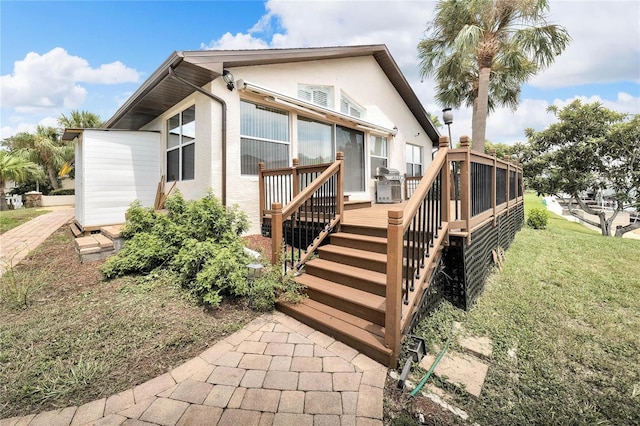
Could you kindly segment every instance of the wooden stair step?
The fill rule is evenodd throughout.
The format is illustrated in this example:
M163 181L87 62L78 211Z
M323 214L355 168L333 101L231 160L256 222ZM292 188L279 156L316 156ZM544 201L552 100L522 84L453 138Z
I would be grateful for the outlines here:
M350 201L344 202L344 209L347 210L353 210L366 208L370 208L371 206L371 201L363 201L353 200L355 201Z
M297 282L305 286L309 298L356 316L380 325L384 325L385 317L386 299L378 295L343 285L308 274L303 274L295 278Z
M385 238L387 237L387 228L385 227L370 226L364 225L344 224L344 222L341 226L341 232L363 235L375 236Z
M78 238L83 236L84 234L79 225L74 221L69 226L71 231L74 236L74 238Z
M341 232L337 232L332 234L331 235L331 244L370 251L387 254L387 238L383 237L374 236Z
M104 250L109 250L113 249L114 243L112 242L114 241L109 238L101 234L93 234L92 237L98 242L101 249Z
M337 283L381 296L386 296L386 275L381 273L349 265L341 264L317 258L305 263L305 273L321 278L333 281Z
M382 364L389 366L392 358L392 351L384 345L383 331L381 327L344 312L340 312L329 306L305 298L301 303L295 304L280 302L276 305L278 310L340 341Z
M319 258L358 267L381 273L386 273L387 254L378 253L330 244L318 248Z

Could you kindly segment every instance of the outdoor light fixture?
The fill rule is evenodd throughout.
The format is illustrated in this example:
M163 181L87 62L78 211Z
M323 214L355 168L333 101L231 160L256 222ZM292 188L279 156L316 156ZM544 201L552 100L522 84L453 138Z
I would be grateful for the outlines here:
M456 219L458 218L459 182L457 162L452 162L454 190L455 196L455 215ZM450 126L453 121L453 114L451 108L444 108L442 111L442 117L445 124L447 125L448 129L450 143L450 147L452 150L453 145Z
M234 78L231 72L227 70L223 70L223 79L227 85L228 90L233 91L235 82Z
M447 125L448 129L450 144L451 149L452 147L452 141L450 125L452 124L453 120L453 114L451 108L446 108L442 110L442 117L445 124Z

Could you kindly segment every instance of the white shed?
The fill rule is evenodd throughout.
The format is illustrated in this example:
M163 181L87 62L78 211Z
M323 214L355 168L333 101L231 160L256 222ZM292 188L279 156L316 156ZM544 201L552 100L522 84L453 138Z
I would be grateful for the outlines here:
M153 206L162 169L160 132L81 129L66 129L64 138L76 139L75 162L76 185L75 192L75 219L83 230L91 230L108 225L124 223L126 211L134 200L138 200L145 206Z

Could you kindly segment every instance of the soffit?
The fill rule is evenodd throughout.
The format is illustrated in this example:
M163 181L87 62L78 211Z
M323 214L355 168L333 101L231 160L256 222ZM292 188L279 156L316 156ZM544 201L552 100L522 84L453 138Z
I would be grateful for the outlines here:
M169 68L173 68L176 74L201 87L207 84L221 75L223 69L236 67L323 60L364 56L373 56L394 87L401 96L417 120L432 140L437 143L439 134L429 119L424 108L384 45L369 45L363 46L284 49L241 50L210 50L174 52L124 104L105 125L106 128L113 128L137 130L147 124L186 97L193 93L193 89L187 85L169 77Z

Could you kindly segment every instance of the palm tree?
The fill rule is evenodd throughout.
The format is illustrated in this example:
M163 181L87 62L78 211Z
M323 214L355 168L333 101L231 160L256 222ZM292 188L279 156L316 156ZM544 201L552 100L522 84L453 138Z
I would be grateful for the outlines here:
M42 172L38 165L24 158L19 155L0 150L0 210L3 211L9 209L5 197L5 189L4 191L5 182L10 181L22 182L30 178L38 177Z
M68 128L97 128L102 127L103 123L99 115L88 111L84 111L72 110L68 118L65 114L61 114L58 119L58 123L63 127Z
M436 77L436 100L444 107L459 107L464 104L473 108L472 127L472 144L474 150L484 151L487 115L497 107L505 106L515 109L518 104L521 86L539 71L547 67L564 51L571 39L564 27L547 23L546 17L549 7L547 0L444 0L437 2L434 19L427 27L427 37L419 42L418 49L422 77Z
M4 140L2 143L12 151L43 167L53 188L59 190L58 175L58 171L64 163L69 161L73 158L75 149L73 144L68 142L62 141L58 132L55 128L38 125L35 134L28 132L22 132Z

